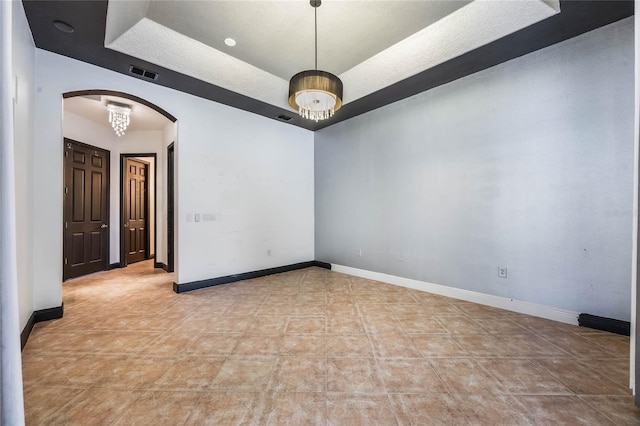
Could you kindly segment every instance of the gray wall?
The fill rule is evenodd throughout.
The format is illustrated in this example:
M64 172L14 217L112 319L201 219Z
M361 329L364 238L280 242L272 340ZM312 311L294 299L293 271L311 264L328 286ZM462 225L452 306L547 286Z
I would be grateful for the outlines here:
M634 84L633 17L434 89L315 133L315 251L318 260L560 308L626 320L630 319L633 171L633 104ZM508 279L497 278L497 266L508 267Z

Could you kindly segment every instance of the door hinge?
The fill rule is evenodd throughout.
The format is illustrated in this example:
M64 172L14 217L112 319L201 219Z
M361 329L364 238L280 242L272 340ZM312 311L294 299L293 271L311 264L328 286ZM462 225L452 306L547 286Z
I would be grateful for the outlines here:
M68 260L66 257L64 260L64 264L67 265L68 264Z
M64 194L67 194L68 192L68 187L64 187Z
M64 153L66 158L67 157L69 156L69 151L64 150L66 151Z
M68 229L68 222L65 222L65 229Z

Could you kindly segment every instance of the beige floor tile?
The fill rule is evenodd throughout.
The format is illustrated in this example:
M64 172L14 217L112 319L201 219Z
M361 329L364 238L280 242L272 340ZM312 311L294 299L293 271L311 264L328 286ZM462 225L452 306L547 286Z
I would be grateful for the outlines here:
M107 369L102 370L103 374L101 379L97 381L95 386L104 388L130 390L137 390L156 389L160 387L159 381L163 375L175 365L176 360L171 358L134 358L129 357L119 359Z
M546 359L532 359L532 362L549 374L573 392L577 394L592 395L625 395L629 393L628 386L620 385L608 379L606 371L601 373L581 364L575 360L570 358L555 359L554 358Z
M142 395L138 392L130 391L98 388L94 388L86 391L76 398L65 405L49 420L49 424L80 425L111 425Z
M170 392L150 391L144 393L132 404L123 413L114 424L119 426L142 425L154 426L163 424L170 425L181 425L185 423L189 417L194 406L198 401L202 394L199 392Z
M617 356L628 360L630 348L630 338L626 336L617 335L606 333L589 334L581 333L580 336L591 342L600 346L609 352L611 352Z
M268 389L275 392L320 392L324 393L326 391L327 373L326 361L324 357L294 357L286 356L278 359L271 377Z
M82 389L48 387L38 386L34 386L25 390L24 394L25 414L25 420L27 425L43 425L52 424L50 418L62 407L78 398L83 399L85 394L89 391Z
M282 345L280 351L281 354L294 356L298 355L321 356L325 355L325 335L284 335L282 338Z
M225 390L249 392L260 392L265 390L273 371L277 358L270 356L258 356L250 357L234 356L226 359L220 369L216 377L209 383L209 390Z
M190 357L185 356L171 359L171 365L167 368L165 372L156 382L156 386L163 390L203 390L210 386L218 375L226 361L225 357Z
M287 326L286 333L297 334L325 334L325 320L324 316L320 317L296 317L291 317Z
M506 357L511 356L511 347L508 342L494 335L487 334L483 335L468 335L463 334L459 335L454 335L454 338L460 345L466 351L473 357Z
M243 335L233 339L233 346L230 351L237 355L276 355L280 352L283 345L283 340L282 336L271 336ZM225 347L222 348L225 350L230 348L231 342L227 342L230 343Z
M611 421L605 416L576 396L516 396L512 397L520 404L520 410L525 411L531 423L535 425L612 425L616 424Z
M365 329L368 334L377 334L400 335L405 333L405 332L400 323L391 315L387 316L383 316L364 314L361 319Z
M638 424L638 419L628 388L628 338L479 305L316 268L295 271L179 294L172 292L173 275L152 268L152 262L139 262L128 267L64 282L65 319L37 324L22 355L27 424L247 424L368 424L506 424Z
M578 363L587 369L597 372L601 376L623 387L628 387L629 381L629 373L630 369L629 362L629 358L623 359L619 358L617 359L590 359L586 360L582 359L577 360Z
M271 425L275 426L286 425L326 425L326 403L324 393L309 393L299 392L297 393L280 393L270 394L263 399L256 420L256 425Z
M381 358L376 360L379 373L385 385L387 392L398 393L446 393L447 389L443 385L441 381L429 363L425 360L420 358L412 359L387 359Z
M543 369L538 367L530 361L525 359L485 359L476 361L478 364L496 378L507 391L513 394L528 395L532 395L541 394L545 395L560 394L572 394L570 390L556 380Z
M483 394L456 394L454 397L458 404L457 406L464 412L471 425L476 425L481 426L488 425L531 426L544 423L531 423L530 419L527 415L527 411L509 395Z
M510 319L503 315L495 317L488 316L478 317L472 316L473 320L483 329L488 333L500 335L509 334L525 334L528 330Z
M378 373L374 358L334 358L328 357L326 361L327 363L327 391L332 392L359 393L380 393L385 392L383 383Z
M447 394L393 394L389 396L391 404L401 426L410 425L439 425L443 426L460 425L467 425L469 423L465 415L460 409L458 401L451 395Z
M640 409L635 405L633 396L607 396L585 395L578 396L589 405L604 415L617 425L636 425L640 424Z
M507 389L473 359L430 359L429 361L436 372L449 392L459 394L502 394L507 393Z
M199 338L199 335L194 333L186 333L180 330L170 330L161 334L154 340L144 347L142 349L139 354L141 356L158 356L162 357L173 356L179 356L185 353L190 345Z
M326 314L326 307L323 303L323 305L308 304L310 305L300 304L295 304L292 306L291 313L292 316L322 316Z
M170 329L182 320L182 316L173 314L159 315L130 315L121 315L102 318L91 327L95 330L100 330L123 331L127 332L132 331L140 331L144 332L151 331L165 331Z
M106 375L110 373L129 358L125 355L108 355L90 354L84 356L73 362L64 365L45 376L37 382L36 386L61 386L79 388L89 388L101 380Z
M420 352L413 342L410 336L406 335L390 334L370 334L369 337L373 350L374 356L379 357L392 358L390 357L407 358L418 358L422 357Z
M192 405L191 414L185 425L194 426L208 425L213 426L250 425L251 424L259 403L259 393L237 392L224 392L208 391L203 393L199 400Z
M396 315L396 317L404 331L411 334L449 334L447 330L437 321L431 317L419 315L420 316L409 316L407 313L402 315Z
M393 425L397 424L395 416L386 395L352 394L337 394L329 393L327 396L327 407L326 409L328 426L341 426L345 425L354 426L387 425Z
M354 335L336 335L328 334L326 337L327 355L334 357L373 357L373 354L370 342L368 336L364 334Z
M242 333L248 331L254 322L251 318L241 317L217 317L213 320L209 322L208 326L205 332L210 333L222 333L226 332L231 333Z
M335 314L327 314L327 327L326 329L327 333L336 334L365 334L365 329L360 319L360 317L356 314L341 314L339 313Z
M481 334L487 334L487 331L482 328L478 323L466 317L460 316L435 316L436 320L440 323L445 330L452 334L468 334L472 335Z
M71 368L84 356L80 355L50 355L37 352L29 354L23 353L22 362L22 377L24 386L27 387L44 379L49 374L55 371L59 371L67 366L71 365ZM54 384L58 385L61 384L57 382Z
M614 357L616 354L578 335L560 331L544 332L542 331L538 333L546 340L575 358L595 358Z
M275 316L261 315L256 317L253 323L246 332L248 334L263 336L268 335L279 335L283 334L287 326L289 320L289 316Z
M509 348L509 355L513 357L561 357L569 355L565 351L557 347L547 340L531 333L526 333L524 334L516 334L502 335L498 336Z
M353 294L344 292L346 293L327 293L327 303L329 306L339 304L354 304L356 299Z
M416 347L424 357L433 358L466 357L470 356L469 354L455 338L451 336L445 336L428 334L430 335L413 335L410 337Z

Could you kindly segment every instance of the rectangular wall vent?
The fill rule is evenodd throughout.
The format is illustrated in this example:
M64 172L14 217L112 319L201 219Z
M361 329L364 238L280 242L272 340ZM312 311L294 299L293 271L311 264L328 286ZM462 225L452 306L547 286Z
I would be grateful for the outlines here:
M136 75L152 80L156 80L158 75L157 73L153 72L131 65L129 68L129 72Z

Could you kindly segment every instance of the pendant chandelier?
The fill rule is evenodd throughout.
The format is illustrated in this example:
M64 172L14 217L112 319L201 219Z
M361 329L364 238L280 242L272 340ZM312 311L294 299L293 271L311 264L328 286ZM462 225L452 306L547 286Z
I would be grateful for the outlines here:
M130 106L114 103L107 103L107 109L109 113L109 121L118 137L124 136L125 131L130 123L130 118L131 108Z
M336 76L328 72L317 70L317 9L321 4L321 0L310 0L310 4L314 8L315 26L315 69L300 72L291 78L289 88L289 104L304 118L317 121L327 119L334 115L334 112L340 109L342 105L343 86L341 80Z

